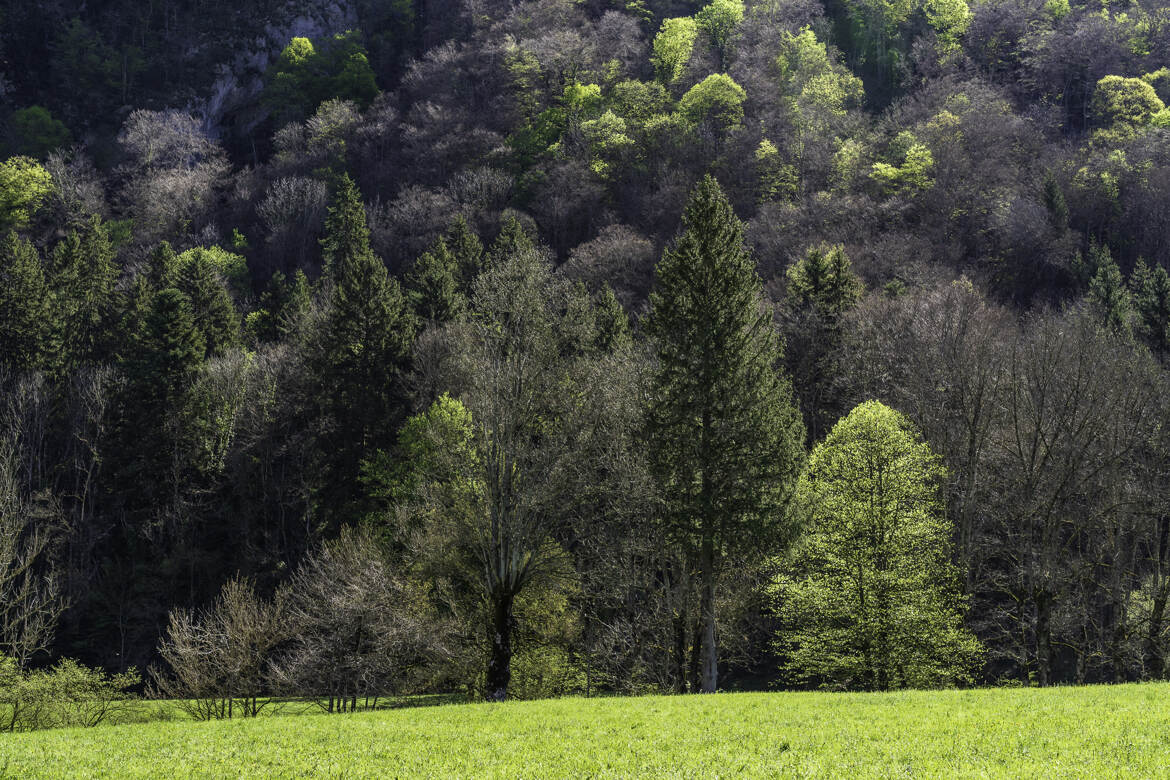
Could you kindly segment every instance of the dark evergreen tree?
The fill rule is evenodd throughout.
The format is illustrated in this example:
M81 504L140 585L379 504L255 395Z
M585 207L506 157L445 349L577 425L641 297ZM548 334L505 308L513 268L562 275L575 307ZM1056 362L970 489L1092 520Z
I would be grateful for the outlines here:
M446 243L455 260L455 264L458 270L459 290L465 296L470 296L474 282L483 269L484 261L484 248L477 234L470 229L465 218L460 214L447 232Z
M743 229L717 182L708 175L695 189L683 215L683 232L659 262L648 330L654 338L658 362L648 412L650 464L659 486L666 529L689 552L698 575L700 612L701 680L692 681L693 690L716 691L718 671L714 604L720 575L729 557L750 552L764 554L777 552L784 538L786 508L803 460L803 426L788 382L778 365L783 355L755 268L742 242Z
M108 333L115 316L116 302L115 289L118 273L114 260L114 253L107 230L98 217L93 217L82 234L74 230L53 248L50 259L52 285L56 293L59 321L63 329L61 336L63 355L66 365L97 361L108 354L112 334Z
M326 259L328 297L325 312L311 339L310 358L316 389L314 394L327 426L321 451L327 458L325 511L343 516L350 503L362 494L357 482L360 460L380 446L387 446L405 411L402 372L407 365L416 327L397 280L389 276L382 261L371 250L363 205L354 182L346 175L339 180L326 224L326 235L322 242Z
M266 290L262 293L258 308L248 319L249 330L252 337L260 341L290 341L298 332L311 307L311 299L308 280L303 272L298 269L291 278L279 271L274 273Z
M1139 318L1138 326L1140 333L1153 350L1163 354L1170 351L1170 275L1163 266L1157 266L1152 269L1140 258L1130 279L1133 303Z
M505 259L535 248L535 243L532 236L528 233L521 222L514 215L510 215L492 245L486 259L487 266L497 265Z
M596 347L603 352L611 352L631 344L632 338L628 316L608 283L606 283L596 298Z
M202 336L207 357L217 356L239 343L239 318L230 295L218 270L208 254L202 250L195 250L183 265L179 277L179 288L190 301L195 324Z
M10 370L19 373L37 370L55 371L58 363L60 322L54 309L54 299L38 252L30 242L11 231L0 245L0 363Z
M466 307L466 299L459 289L458 283L459 271L456 258L448 247L445 239L440 237L432 247L418 258L406 278L407 296L419 320L442 323L456 319Z

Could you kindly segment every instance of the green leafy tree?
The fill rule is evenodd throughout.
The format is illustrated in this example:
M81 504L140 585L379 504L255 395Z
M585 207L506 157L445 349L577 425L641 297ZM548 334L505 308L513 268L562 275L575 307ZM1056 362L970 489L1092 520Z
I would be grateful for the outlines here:
M668 86L680 80L690 59L694 44L699 29L698 24L693 18L687 17L663 19L660 30L654 38L651 60L658 79L664 84Z
M268 72L263 101L279 124L301 120L313 114L322 103L331 99L349 100L366 109L378 93L375 77L359 34L352 30L336 35L319 48L307 37L294 37Z
M70 140L70 133L64 124L53 117L47 109L41 106L33 106L13 112L9 120L7 142L10 152L17 155L25 155L38 159L43 159L52 151L67 146Z
M969 681L981 654L979 643L962 624L966 606L958 588L958 574L949 556L953 527L945 517L939 491L945 473L939 461L903 415L873 400L857 407L834 427L824 442L814 448L797 490L796 506L805 523L803 536L790 552L791 570L776 586L780 611L788 628L780 643L790 660L786 666L800 678L833 688L876 690L907 687L931 687Z
M1129 333L1132 310L1132 302L1129 291L1126 287L1119 267L1107 253L1097 263L1096 271L1089 283L1088 299L1105 325L1115 333Z
M1132 127L1148 124L1153 117L1166 107L1154 88L1150 83L1140 78L1126 78L1110 74L1099 80L1093 96L1092 109L1097 121L1106 128L1122 125Z
M687 91L680 100L678 106L679 114L691 123L697 124L709 120L724 131L741 125L744 115L743 105L746 99L746 91L729 76L725 74L711 74Z
M57 339L62 325L55 317L53 298L39 254L33 244L10 231L0 245L0 344L4 345L0 352L0 363L10 370L19 373L37 370L52 370L56 368L58 345Z
M742 0L716 0L698 11L694 17L699 28L706 32L719 53L722 62L726 63L729 54L733 36L738 25L743 20L745 8Z
M38 163L30 157L13 157L0 164L0 230L25 229L54 187L51 175Z
M786 507L803 459L803 425L792 401L791 388L778 366L782 353L756 270L742 243L743 228L716 181L708 175L695 189L683 215L683 233L665 253L657 268L657 288L652 294L648 332L653 336L658 363L648 410L649 453L663 503L663 523L692 559L698 574L701 634L701 690L712 693L717 687L717 656L714 606L719 579L728 558L751 552L776 552L784 540Z
M870 179L877 183L882 193L887 196L912 197L932 187L934 183L931 173L934 166L934 158L930 148L920 142L906 130L897 137L891 147L891 155L896 160L901 160L897 165L880 161L871 166Z

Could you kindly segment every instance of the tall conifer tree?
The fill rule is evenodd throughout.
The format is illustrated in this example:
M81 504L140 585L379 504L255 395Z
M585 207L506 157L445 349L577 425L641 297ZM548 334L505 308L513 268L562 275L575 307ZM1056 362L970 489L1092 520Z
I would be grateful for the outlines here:
M787 380L779 368L782 351L762 295L762 283L742 242L743 229L717 182L709 175L699 184L684 212L682 233L657 266L657 289L652 293L649 331L655 339L658 362L648 414L651 464L662 497L665 527L691 557L699 583L701 666L700 690L714 693L717 685L717 655L714 604L720 575L729 557L750 551L773 552L784 538L786 507L802 464L804 429Z

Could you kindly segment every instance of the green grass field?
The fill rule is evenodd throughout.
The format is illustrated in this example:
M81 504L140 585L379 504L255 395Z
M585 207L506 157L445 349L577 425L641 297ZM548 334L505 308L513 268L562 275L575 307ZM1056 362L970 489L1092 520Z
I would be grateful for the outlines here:
M1170 777L1170 683L1105 687L857 694L795 693L722 694L713 696L582 699L427 707L348 715L310 715L205 723L177 721L0 736L0 770L7 777L515 777L744 776L767 777Z

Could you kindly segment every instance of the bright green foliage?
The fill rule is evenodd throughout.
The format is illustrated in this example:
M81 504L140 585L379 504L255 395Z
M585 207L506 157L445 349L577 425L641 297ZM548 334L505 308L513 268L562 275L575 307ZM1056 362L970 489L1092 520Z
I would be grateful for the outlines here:
M1093 96L1092 110L1098 123L1105 128L1134 127L1149 124L1152 118L1166 107L1149 81L1138 78L1127 78L1111 75L1099 80Z
M298 335L310 309L311 301L308 279L299 268L290 279L280 271L274 273L267 288L261 295L258 309L248 315L246 323L250 337L257 341L289 341Z
M803 679L834 688L870 690L942 686L969 680L980 655L979 643L961 624L965 605L959 594L957 572L949 557L953 527L945 518L939 489L946 472L903 415L873 400L854 408L813 451L797 489L796 507L804 516L805 532L791 554L794 572L777 583L777 602L788 629L780 638L791 670Z
M562 101L567 120L579 122L585 119L595 117L600 113L603 103L600 86L596 84L583 84L575 81L567 84L563 92Z
M233 294L243 300L251 295L251 277L244 257L213 245L209 247L198 247L185 251L177 257L176 268L180 272L197 258L212 265L228 285Z
M680 100L678 107L680 115L693 124L709 121L725 131L741 125L744 114L743 104L746 99L746 91L727 74L711 74L687 91Z
M602 178L609 176L622 155L634 146L634 141L629 135L626 121L608 110L597 119L581 123L580 130L590 148L590 168Z
M1071 13L1071 8L1069 0L1047 0L1044 6L1044 10L1054 22L1059 22Z
M441 237L430 249L418 258L406 278L407 296L418 318L425 322L445 323L458 318L466 308L466 297L459 291L458 280L459 271L457 259L448 247L445 239Z
M263 99L279 124L304 119L313 113L321 103L333 98L352 101L364 108L368 106L378 94L375 78L359 34L350 31L338 34L319 48L306 37L293 38L269 71Z
M730 51L730 47L735 30L743 18L745 10L743 0L715 0L697 12L694 18L699 28L706 32L720 54L721 58L725 61Z
M455 260L458 276L459 290L465 297L469 295L475 280L483 269L484 259L484 251L482 243L476 233L470 229L464 216L460 214L447 232L446 243Z
M7 773L17 777L100 777L219 776L228 765L233 775L276 777L326 774L337 766L353 777L624 777L657 778L741 775L877 780L908 775L927 778L1048 777L1057 773L1082 778L1159 777L1165 770L1165 734L1170 732L1169 683L898 692L893 694L801 692L731 693L713 697L666 696L573 698L493 704L426 705L428 697L387 701L383 710L340 718L326 714L286 715L302 705L292 702L272 717L204 723L176 719L124 728L44 731L4 736ZM170 703L151 702L142 708L168 708Z
M796 195L799 182L796 170L784 162L776 146L769 140L765 138L760 143L755 153L758 181L758 198L761 203L779 199L790 199Z
M870 178L877 183L882 193L888 196L912 197L932 187L934 183L931 173L934 165L933 155L928 147L921 143L908 131L903 131L896 139L891 150L895 157L901 157L901 164L895 165L885 162L874 163L870 173Z
M716 583L728 554L776 551L784 536L784 510L803 459L803 424L793 404L790 385L777 366L782 354L769 309L764 306L761 281L742 242L743 229L717 182L708 175L695 189L683 215L683 232L658 263L656 288L652 295L648 331L653 337L658 360L648 412L649 448L652 470L664 501L663 520L670 535L683 545L697 565L701 590L703 631L703 690L716 689L713 604Z
M115 305L115 285L119 275L108 233L99 219L94 216L82 234L74 230L53 248L49 263L58 314L63 329L62 338L63 353L67 366L83 362L95 362L102 357L101 343L106 336L107 327L113 320Z
M213 254L200 248L179 255L180 265L178 287L186 296L190 303L194 322L206 351L206 357L218 356L239 343L240 321Z
M660 30L654 39L651 60L655 69L656 76L660 82L668 86L676 82L681 78L690 59L694 43L698 33L698 24L693 18L687 17L663 19Z
M39 106L33 106L13 112L9 120L7 139L8 148L13 154L42 159L54 150L67 146L70 140L70 133L64 124L55 118L46 108Z
M941 49L945 52L954 51L959 47L959 40L966 31L972 16L966 0L924 0L922 6L928 23L936 32Z
M1159 352L1170 352L1170 275L1163 266L1159 265L1152 269L1139 257L1130 280L1130 287L1132 291L1132 301L1138 317L1138 330L1150 345Z
M51 175L38 163L30 157L13 157L0 164L0 230L22 229L28 226L32 218L54 187Z
M0 352L0 365L17 373L56 367L57 340L61 324L55 317L53 301L39 254L34 245L10 231L0 244L0 344L4 345Z
M806 27L796 34L785 31L780 35L781 50L775 61L781 87L789 96L798 116L798 124L802 132L826 133L825 122L830 119L843 116L849 108L860 105L864 97L864 88L861 81L842 65L830 58L826 45L818 40L814 32Z
M668 111L670 98L665 87L657 82L630 81L622 81L614 86L609 97L610 108L616 115L641 126L653 117Z
M788 287L787 293L790 303L795 307L815 310L825 321L835 321L857 303L864 290L861 280L853 273L850 261L841 245L828 246L820 245L809 249L803 258L789 268L787 274Z

